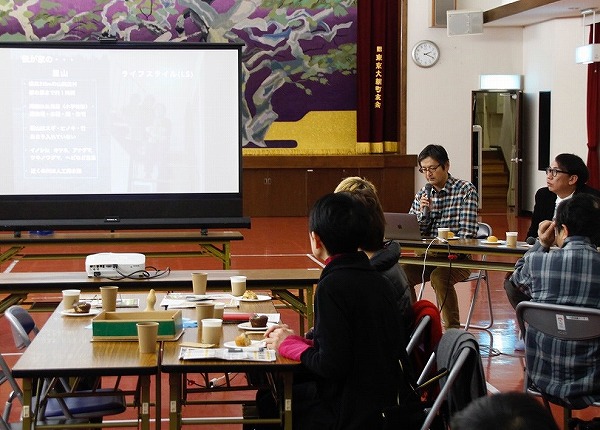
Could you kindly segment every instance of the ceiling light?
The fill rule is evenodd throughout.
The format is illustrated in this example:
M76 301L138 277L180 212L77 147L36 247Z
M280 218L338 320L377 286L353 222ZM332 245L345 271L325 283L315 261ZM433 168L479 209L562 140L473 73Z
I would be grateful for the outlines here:
M589 64L597 62L600 62L600 44L595 43L596 9L586 9L581 11L582 16L583 36L583 45L576 48L575 58L577 64ZM588 15L592 15L592 20L590 26L590 30L592 34L592 44L587 44L585 28L586 26L586 18Z

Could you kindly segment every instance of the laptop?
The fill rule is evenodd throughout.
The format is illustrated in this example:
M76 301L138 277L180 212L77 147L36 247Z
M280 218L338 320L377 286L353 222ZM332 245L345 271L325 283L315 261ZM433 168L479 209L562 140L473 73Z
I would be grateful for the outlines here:
M421 240L422 238L416 214L384 212L384 215L386 223L385 230L385 239L392 240Z

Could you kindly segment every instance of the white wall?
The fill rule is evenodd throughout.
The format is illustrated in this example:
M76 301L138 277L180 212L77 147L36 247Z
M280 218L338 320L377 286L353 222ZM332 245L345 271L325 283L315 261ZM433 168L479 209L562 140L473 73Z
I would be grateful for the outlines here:
M425 145L432 143L444 145L449 152L452 175L470 180L471 174L470 144L471 132L471 92L479 88L479 74L524 74L524 86L526 115L524 135L524 210L532 210L534 191L545 184L545 175L537 170L537 99L539 91L551 91L551 155L563 152L574 152L586 160L585 117L585 95L587 68L574 62L575 47L582 43L582 31L580 19L562 19L523 28L485 27L482 35L448 37L445 28L429 28L430 1L408 0L407 72L407 154L418 154ZM432 40L441 48L440 60L433 68L421 69L410 60L410 52L415 43L422 39ZM417 171L415 186L420 187L425 181Z
M586 110L587 66L575 63L575 48L583 43L583 32L580 18L555 20L527 27L523 31L523 43L525 86L527 115L524 148L524 168L526 187L523 188L524 205L532 208L535 191L546 184L546 175L538 169L538 99L539 91L551 91L550 157L566 152L578 154L585 162L587 158Z

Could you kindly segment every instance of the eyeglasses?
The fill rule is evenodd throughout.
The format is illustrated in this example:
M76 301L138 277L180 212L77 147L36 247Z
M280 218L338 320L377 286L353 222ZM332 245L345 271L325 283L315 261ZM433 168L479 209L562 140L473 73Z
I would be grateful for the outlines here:
M547 175L551 175L552 177L556 177L558 173L562 173L570 175L570 173L566 171L555 168L547 167L545 170L545 171Z
M436 165L438 166L430 167L423 167L419 168L419 172L424 173L428 172L431 173L435 172L441 165L441 164Z

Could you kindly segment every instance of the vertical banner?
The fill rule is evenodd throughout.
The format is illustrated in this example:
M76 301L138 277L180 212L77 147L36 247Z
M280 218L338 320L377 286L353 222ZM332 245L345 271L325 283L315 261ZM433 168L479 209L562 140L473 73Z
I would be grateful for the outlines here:
M368 153L397 152L398 144L399 104L399 89L400 82L399 59L400 27L400 0L359 0L358 4L357 49L357 152Z
M600 164L598 148L600 141L600 63L595 62L588 65L587 112L587 121L588 151L587 166L590 174L588 185L597 189L600 189ZM595 24L590 27L590 44L595 40L600 40L600 26Z

